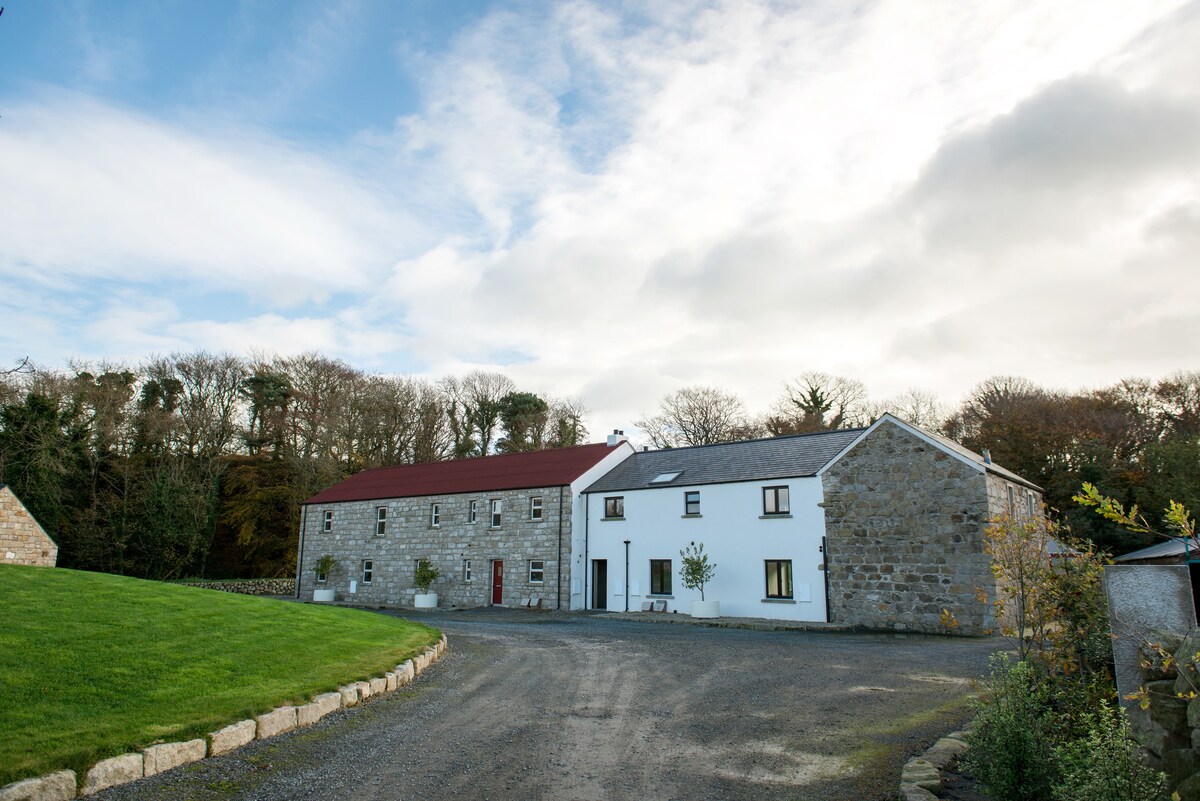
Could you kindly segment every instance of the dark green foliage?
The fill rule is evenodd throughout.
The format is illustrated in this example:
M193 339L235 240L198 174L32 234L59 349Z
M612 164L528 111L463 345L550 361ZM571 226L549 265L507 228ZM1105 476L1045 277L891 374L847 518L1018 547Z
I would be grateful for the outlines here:
M974 726L969 737L971 748L966 757L966 767L996 801L1045 801L1062 774L1053 753L1055 741L1056 720L1050 709L1048 690L1030 662L1011 663L1004 655L997 655L993 660L985 692L985 699L978 707Z

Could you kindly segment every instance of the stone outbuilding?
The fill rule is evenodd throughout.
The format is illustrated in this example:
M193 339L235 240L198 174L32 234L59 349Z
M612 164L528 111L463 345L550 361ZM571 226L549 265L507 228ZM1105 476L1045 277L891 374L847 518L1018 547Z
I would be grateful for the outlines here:
M57 561L58 547L7 485L0 484L0 563L55 567Z
M302 507L297 583L298 598L312 598L314 589L334 589L335 600L371 605L410 606L414 603L416 565L426 559L441 573L431 590L438 593L440 606L517 605L536 596L543 608L565 608L581 599L581 579L571 571L572 536L582 522L581 490L635 451L622 435L613 435L608 442L559 449L382 468L361 472L309 498ZM318 575L313 568L325 553L335 557L337 565L330 575Z

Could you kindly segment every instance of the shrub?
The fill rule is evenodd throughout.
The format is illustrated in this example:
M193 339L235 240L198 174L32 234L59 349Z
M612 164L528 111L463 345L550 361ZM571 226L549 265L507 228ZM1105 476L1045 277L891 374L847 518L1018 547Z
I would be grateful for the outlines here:
M1120 709L1107 709L1091 717L1088 734L1061 747L1057 752L1062 772L1054 791L1054 801L1163 801L1167 798L1165 776L1148 765L1136 743L1131 739L1128 723Z
M1012 663L1005 654L993 655L984 697L977 707L974 727L969 736L971 747L965 758L967 770L978 780L996 801L1043 801L1049 797L1061 774L1054 749L1055 717L1051 709L1048 686L1032 663L1025 661Z
M430 586L440 577L440 571L432 565L430 561L422 559L418 563L414 577L414 583L421 593L428 593Z

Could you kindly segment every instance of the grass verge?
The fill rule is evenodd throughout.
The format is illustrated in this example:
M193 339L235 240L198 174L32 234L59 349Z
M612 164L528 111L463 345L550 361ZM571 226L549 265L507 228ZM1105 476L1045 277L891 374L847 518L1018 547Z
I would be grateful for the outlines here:
M357 610L307 605L95 573L0 564L0 607L4 612L0 644L0 785L67 767L80 772L98 760L151 744L192 738L285 703L300 702L340 684L380 674L439 639L439 632L426 626Z

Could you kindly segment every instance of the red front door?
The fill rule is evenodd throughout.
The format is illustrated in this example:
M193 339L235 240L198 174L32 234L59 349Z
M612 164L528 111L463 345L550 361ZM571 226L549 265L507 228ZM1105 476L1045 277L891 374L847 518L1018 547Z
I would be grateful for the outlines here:
M503 600L503 561L495 559L492 563L492 605L501 605Z

